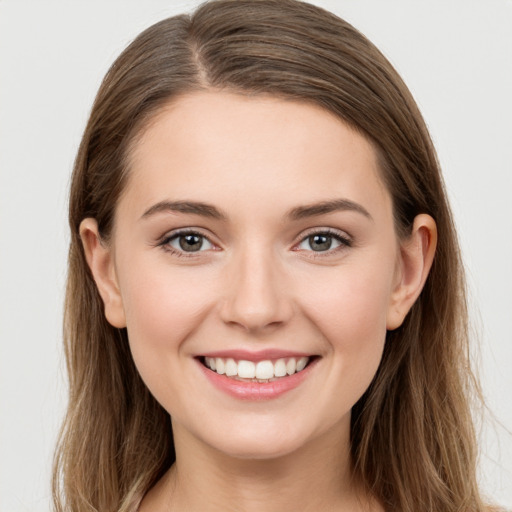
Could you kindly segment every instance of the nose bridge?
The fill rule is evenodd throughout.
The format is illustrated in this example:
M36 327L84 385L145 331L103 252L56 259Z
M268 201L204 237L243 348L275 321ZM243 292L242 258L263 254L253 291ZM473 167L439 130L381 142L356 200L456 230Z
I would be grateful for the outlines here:
M234 253L228 269L230 285L227 290L222 312L223 320L228 323L238 325L249 331L263 330L283 324L291 317L292 305L285 286L285 276L277 257L270 246L255 241L246 243L239 250Z

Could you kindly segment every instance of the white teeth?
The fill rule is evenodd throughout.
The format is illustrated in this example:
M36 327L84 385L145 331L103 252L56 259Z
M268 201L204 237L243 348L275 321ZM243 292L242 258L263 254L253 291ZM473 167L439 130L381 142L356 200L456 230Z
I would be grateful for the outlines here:
M287 374L286 367L286 361L283 359L278 359L274 365L274 373L275 377L282 377L286 375Z
M250 379L255 378L256 374L256 364L250 361L241 360L238 364L238 376L242 378L245 378Z
M256 378L261 379L269 379L274 377L274 366L272 362L268 360L264 360L266 361L261 361L257 363L256 368Z
M225 373L225 365L224 360L220 358L216 358L215 360L216 372L221 375Z
M231 358L226 360L225 369L225 374L228 376L233 376L237 375L238 371L238 366L236 362L232 359Z
M286 364L286 370L288 375L291 375L295 373L296 371L296 361L294 358L290 358Z
M306 357L301 357L297 362L296 371L299 372L303 370L307 364L308 360L308 358Z
M237 361L231 358L226 359L217 357L218 358L205 357L204 362L207 367L221 375L225 375L229 377L236 377L244 379L256 379L259 381L267 381L274 378L284 377L302 371L307 365L310 359L309 357L293 358L282 358L274 361L268 360L263 360L256 363L251 361L243 360Z

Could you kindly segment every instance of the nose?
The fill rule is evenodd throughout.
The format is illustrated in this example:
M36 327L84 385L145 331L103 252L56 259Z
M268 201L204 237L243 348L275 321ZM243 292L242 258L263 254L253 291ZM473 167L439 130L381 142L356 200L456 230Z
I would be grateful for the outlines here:
M225 323L251 333L264 333L272 331L288 322L293 314L293 305L282 267L277 262L270 251L264 251L260 249L252 251L248 249L234 259L226 270L229 274L221 309L221 318Z

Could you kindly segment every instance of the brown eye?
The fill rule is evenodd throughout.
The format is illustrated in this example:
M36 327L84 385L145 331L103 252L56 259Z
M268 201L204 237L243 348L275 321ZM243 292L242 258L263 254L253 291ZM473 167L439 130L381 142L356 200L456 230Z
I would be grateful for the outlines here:
M324 234L316 234L308 237L307 240L310 248L314 251L325 251L330 249L332 245L333 241L332 236Z
M199 251L203 244L203 237L195 234L191 234L182 236L184 235L178 237L180 248L188 252L192 252Z
M190 232L186 233L181 233L174 235L167 240L166 244L176 251L183 252L197 252L211 249L213 246L209 240L201 234Z
M303 239L301 243L299 244L298 249L307 251L318 252L324 252L333 251L342 246L351 247L351 242L349 238L335 232L325 231L318 231L320 232L313 233Z

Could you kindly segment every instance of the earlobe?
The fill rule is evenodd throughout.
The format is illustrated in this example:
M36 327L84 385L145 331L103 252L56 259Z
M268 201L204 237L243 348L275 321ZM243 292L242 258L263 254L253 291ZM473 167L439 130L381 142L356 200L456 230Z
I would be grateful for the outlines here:
M427 278L433 262L437 243L437 228L434 220L430 215L422 214L415 217L411 234L400 246L400 268L396 286L392 293L387 316L387 330L397 329L403 322L407 314L420 294Z
M92 218L85 218L80 225L80 234L87 262L92 273L97 287L104 304L105 315L108 322L115 327L121 328L126 327L126 322L122 300L116 276L112 251L110 247L105 246L100 237L96 220Z

